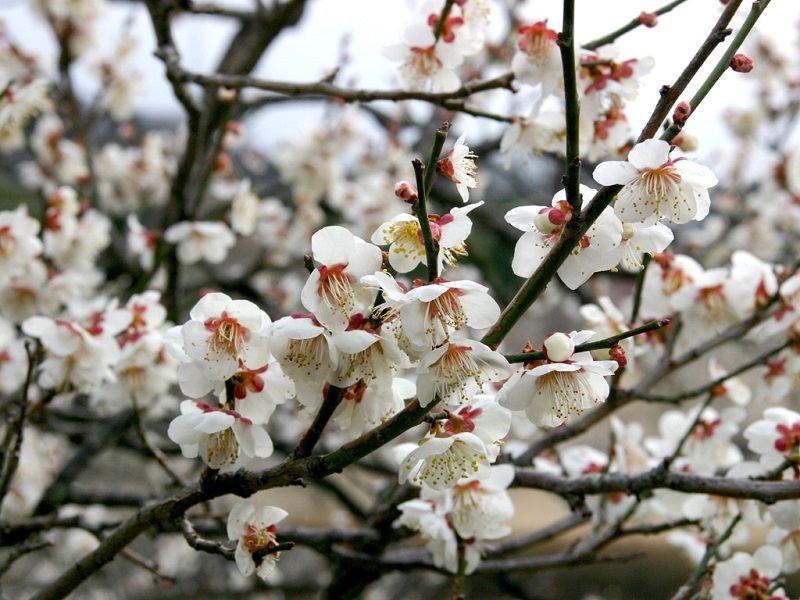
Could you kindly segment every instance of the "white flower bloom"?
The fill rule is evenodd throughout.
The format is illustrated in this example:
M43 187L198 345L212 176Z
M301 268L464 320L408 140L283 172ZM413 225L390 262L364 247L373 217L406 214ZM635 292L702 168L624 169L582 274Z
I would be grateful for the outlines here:
M11 323L0 317L0 393L7 394L14 393L22 384L25 380L28 369L28 356L25 350L24 342L18 338L16 330Z
M638 222L651 226L661 218L676 223L684 223L705 218L709 212L710 204L708 189L719 182L708 168L681 158L669 159L670 145L662 140L649 139L635 146L628 155L628 161L614 161L602 163L596 167L592 177L602 185L625 185L618 193L614 209L617 216L625 222Z
M523 206L512 209L505 216L505 220L525 234L516 243L512 267L514 273L521 277L530 277L540 265L560 238L573 214L573 209L566 201L563 189L554 196L551 207ZM614 250L622 241L623 225L608 207L589 229L559 269L558 275L570 289L576 289L596 272L612 269L620 260ZM595 190L581 185L581 194L585 202L593 197Z
M27 83L10 82L0 96L0 146L5 150L11 150L20 148L24 146L24 138L21 133L30 118L49 106L49 100L47 96L49 81L43 78L37 78Z
M385 272L377 272L372 276L363 277L361 282L381 289L386 300L378 309L386 311L390 316L398 313L402 326L401 331L414 353L424 353L440 345L450 337L451 330L459 330L466 326L478 329L490 327L500 315L500 309L495 300L488 295L488 288L472 281L451 281L436 278L433 283L416 285L410 291Z
M619 263L626 271L638 271L644 268L642 259L644 254L652 255L664 251L674 238L673 231L660 222L646 227L640 223L623 223L622 241L613 251L619 258Z
M177 246L177 257L180 262L186 264L193 264L202 260L215 264L223 262L236 241L235 236L227 225L221 222L207 222L203 221L193 222L184 221L170 226L164 233L164 240Z
M527 26L520 27L519 32L518 50L512 59L511 68L517 80L522 83L533 85L541 84L543 97L556 92L563 87L563 74L561 56L557 43L557 32L547 27L547 21L539 21Z
M164 335L167 348L181 363L180 370L191 364L209 381L225 381L240 369L240 360L245 367L258 368L266 364L270 356L267 341L260 333L270 322L269 316L251 302L244 300L233 300L223 293L209 293L202 297L190 312L190 320L182 326L175 326Z
M448 417L444 424L437 422L430 434L420 442L419 446L407 455L400 465L399 480L402 484L408 479L416 483L422 483L436 490L447 489L468 478L484 479L490 475L490 465L496 458L499 452L499 441L510 431L511 413L500 406L489 396L477 396L471 405L464 406L458 412L448 413Z
M332 341L338 352L338 366L334 373L328 374L328 380L332 385L345 388L355 384L360 380L364 380L368 385L376 385L385 389L390 387L394 369L409 367L408 359L398 346L393 336L369 329L353 329L332 335Z
M563 423L572 414L580 414L585 410L605 401L609 393L609 386L604 377L617 371L618 363L614 361L594 361L589 352L581 352L569 356L561 361L547 360L540 364L527 365L513 374L498 393L497 400L500 404L512 410L524 410L531 421L538 426L554 427ZM568 334L575 345L588 341L595 335L591 330ZM558 353L557 358L563 358L564 353Z
M464 204L469 200L469 188L476 188L478 183L476 177L477 167L474 161L476 157L465 142L466 134L462 134L457 140L446 158L440 160L437 164L437 171L442 174L455 183Z
M774 588L774 580L780 575L782 568L782 558L780 550L772 546L762 546L752 555L737 551L731 558L717 563L714 570L711 594L712 600L741 600L746 599L785 600L783 588Z
M483 392L484 383L503 380L508 374L508 363L504 356L477 341L462 339L453 339L423 356L417 369L417 396L421 405L425 406L438 399L449 405L463 405L474 395Z
M322 325L334 332L344 331L348 326L351 315L370 304L374 296L374 291L364 289L360 284L360 278L381 269L382 255L380 249L356 237L344 227L330 226L317 231L311 238L313 258L320 264L310 275L301 293L301 301L304 307L316 317Z
M763 419L754 422L744 430L743 435L748 441L748 448L760 456L759 462L764 469L771 471L788 462L796 465L800 460L800 415L796 412L783 407L770 407L763 412Z
M386 47L383 52L384 56L390 60L402 62L398 73L401 87L406 90L428 92L451 92L457 90L462 83L454 70L463 63L463 56L452 44L448 44L442 40L436 41L433 32L429 26L421 25L412 25L407 28L404 34L404 44Z
M389 245L389 264L400 273L407 273L426 260L425 248L418 219L413 215L401 213L382 225L373 233L371 240L373 244ZM437 274L442 272L443 263L454 268L457 256L467 255L465 241L471 231L472 223L467 213L483 205L483 201L462 207L455 207L447 214L440 217L436 215L429 215L429 221L434 240L438 243L439 250L437 258Z
M271 506L265 506L257 508L250 502L238 502L230 511L227 526L228 539L237 542L235 554L235 561L242 575L249 576L255 572L261 579L266 579L274 570L280 553L270 552L277 544L277 528L275 524L283 520L288 514L285 510Z
M514 516L514 506L507 491L515 476L514 466L508 465L493 465L489 478L462 482L452 488L452 508L450 513L454 528L462 539L476 538L482 540L495 539L511 533L511 527L506 523ZM423 488L422 494L424 498L428 488Z
M282 318L268 326L263 332L269 339L272 352L276 359L280 363L284 373L294 380L298 401L305 406L314 409L320 405L325 385L338 364L338 353L329 333L313 316L294 315Z
M364 380L360 380L346 389L342 400L332 416L332 420L338 424L347 435L349 439L355 439L383 422L401 410L404 406L404 400L414 397L417 388L411 381L396 376L387 390L379 385L368 385Z
M181 404L181 415L172 420L168 429L168 437L181 447L183 456L189 458L200 457L212 470L236 463L241 453L250 458L258 457L263 458L269 457L273 451L273 444L266 430L243 417L235 411L219 406L215 407L185 399Z

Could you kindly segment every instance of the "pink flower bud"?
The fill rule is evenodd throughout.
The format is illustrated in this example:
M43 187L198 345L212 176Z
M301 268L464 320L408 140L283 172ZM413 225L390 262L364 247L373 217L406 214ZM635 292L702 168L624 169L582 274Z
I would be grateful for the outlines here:
M627 358L624 349L618 344L614 344L609 350L609 357L618 363L619 367L625 367L627 364Z
M730 63L730 67L736 72L747 73L753 70L754 66L754 60L748 55L739 53L733 56Z
M569 335L560 332L556 332L550 334L545 340L543 346L543 350L549 360L553 362L563 362L567 360L573 355L575 348L575 344Z
M649 28L652 28L656 26L658 22L658 16L654 13L649 13L643 11L638 18L639 23Z
M685 101L681 101L675 108L673 114L672 119L674 123L680 125L684 125L687 119L691 113L691 105Z
M403 181L397 183L395 186L395 195L408 204L416 204L419 199L417 189L408 182Z

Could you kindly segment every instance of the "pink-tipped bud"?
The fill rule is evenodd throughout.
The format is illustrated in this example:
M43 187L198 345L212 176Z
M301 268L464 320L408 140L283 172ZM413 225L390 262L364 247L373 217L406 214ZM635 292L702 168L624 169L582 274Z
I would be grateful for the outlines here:
M684 125L691 113L691 105L685 101L681 101L675 108L672 118L673 122L678 125Z
M639 23L649 28L652 28L656 26L658 22L658 16L654 13L649 13L643 11L638 18Z
M544 207L534 218L534 225L539 232L545 235L551 234L559 230L565 222L566 217L562 211L556 207Z
M620 367L625 367L627 364L627 358L624 349L618 344L614 344L609 350L609 355L610 359L616 361Z
M416 204L419 199L418 192L416 188L408 182L403 181L397 183L395 186L395 195L408 204Z
M735 72L748 73L754 69L754 60L748 55L739 53L733 56L730 63L730 66Z
M548 359L552 362L563 362L569 359L573 354L575 350L575 346L574 342L569 335L559 332L555 332L548 335L543 344L543 350Z

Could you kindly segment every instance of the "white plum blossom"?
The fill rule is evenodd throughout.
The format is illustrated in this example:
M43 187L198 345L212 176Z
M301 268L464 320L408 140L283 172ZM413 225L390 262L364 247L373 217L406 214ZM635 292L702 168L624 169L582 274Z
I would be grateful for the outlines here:
M401 410L404 406L404 400L411 398L416 394L416 386L410 381L401 377L394 377L388 389L381 386L369 385L362 379L345 389L342 400L332 416L332 420L340 426L350 439L355 439L383 422Z
M251 368L259 368L267 363L270 356L268 344L261 332L270 322L269 316L254 304L246 300L233 300L224 293L209 293L202 297L190 312L190 320L183 325L174 327L164 334L167 348L181 363L178 376L185 382L187 377L181 377L180 371L191 365L192 374L196 372L212 382L221 382L235 374L240 368L240 363ZM192 395L181 385L185 394Z
M686 223L693 220L701 220L708 215L710 206L708 190L719 182L708 168L682 158L669 159L670 145L662 140L649 139L636 145L628 155L628 161L613 161L602 163L596 167L592 177L603 186L618 185L624 186L617 195L614 209L617 216L625 222L637 222L647 225L652 225L662 218L673 223Z
M332 342L337 351L338 363L336 370L330 374L328 380L332 385L345 388L363 380L369 385L379 386L385 389L390 387L394 369L409 367L407 356L399 349L393 335L366 327L352 329L332 335Z
M471 404L462 407L456 412L447 412L447 418L443 423L436 421L429 434L402 460L399 471L399 483L409 480L438 490L448 489L469 478L484 479L491 474L490 464L494 462L499 452L499 442L508 433L511 423L511 412L498 405L490 396L476 396Z
M550 335L544 346L548 359L527 364L511 376L498 393L497 400L500 404L512 410L524 410L531 422L539 426L554 427L563 423L571 414L578 414L605 401L609 393L609 386L604 376L613 374L618 367L617 361L595 361L588 352L574 353L575 346L594 337L595 333L590 331L565 333L555 333Z
M542 97L557 92L559 88L563 87L563 75L561 55L557 42L557 32L547 27L547 21L537 21L530 25L523 26L519 28L520 37L518 43L518 48L512 60L511 68L517 80L522 83L542 86Z
M426 260L426 252L418 218L409 214L401 213L381 225L372 235L371 240L373 244L389 245L388 259L391 266L400 273L407 273ZM466 255L465 241L472 229L472 220L466 215L473 210L483 205L483 201L462 207L454 207L448 214L441 216L430 214L428 216L433 239L438 243L437 274L441 273L443 264L454 267L457 256Z
M782 558L780 550L772 546L761 546L752 555L742 552L736 552L731 558L717 563L714 569L713 580L713 586L711 593L712 600L788 600L783 589L775 585L775 580L780 574L782 570Z
M183 456L187 458L200 457L211 469L218 469L224 466L235 464L242 454L250 458L258 457L263 458L269 457L273 451L272 441L264 427L256 425L235 411L221 406L214 406L185 399L181 404L181 414L170 423L167 433L170 439L180 446Z
M402 326L399 330L414 353L425 353L440 345L449 338L452 330L459 330L466 326L481 329L491 326L500 315L500 309L495 300L488 295L488 288L470 280L452 281L438 278L427 285L418 279L410 290L386 273L377 272L373 275L362 278L362 282L381 289L386 302L375 308L384 313L385 318L395 315L399 315Z
M234 505L228 517L227 528L228 539L237 543L235 554L235 561L242 575L249 576L255 572L261 579L267 579L276 567L276 563L279 558L279 552L271 552L277 545L277 524L289 515L281 508L270 506L263 506L256 508L251 502L243 501Z
M467 339L454 338L424 355L421 359L417 369L417 396L421 405L425 406L436 400L440 400L446 404L456 406L465 404L473 395L484 392L484 383L500 381L508 375L508 362L503 355L476 341Z
M338 364L338 351L332 341L330 333L311 315L292 315L280 319L269 325L263 332L269 339L271 351L282 368L283 372L294 380L298 401L306 407L318 407L322 399L323 389L327 382L330 374L334 372Z
M644 268L642 259L644 254L653 255L664 251L674 238L673 231L660 222L646 227L639 223L623 223L622 242L612 251L619 256L619 264L627 271L638 271Z
M170 226L164 232L164 240L175 245L178 259L183 264L193 264L202 260L214 264L223 262L236 241L235 236L228 226L222 222L202 221L191 222L183 221Z
M360 284L360 278L381 269L382 256L380 249L356 237L344 227L330 226L317 231L311 238L313 258L321 265L313 270L301 292L301 301L304 307L314 315L320 323L333 332L341 332L346 329L353 314L370 303L374 295L374 291L365 289Z
M505 216L505 220L518 229L525 232L517 242L511 268L519 277L530 277L541 264L560 238L573 215L573 209L566 201L565 190L554 195L551 207L523 206L512 209ZM622 239L623 225L610 208L606 208L575 247L558 271L559 278L571 289L575 289L589 279L593 273L614 268L620 259L614 251ZM595 195L595 190L581 185L581 194L585 202Z
M437 41L431 28L425 25L411 25L405 31L403 37L404 43L384 48L383 54L388 59L402 63L398 72L400 87L405 90L428 92L451 92L458 89L461 83L455 69L463 63L464 56L456 48L442 40Z
M469 198L469 188L476 188L478 183L476 177L477 167L473 159L477 158L465 142L466 134L462 134L457 140L452 148L446 157L438 161L437 166L437 171L455 183L462 200L465 204Z
M748 448L760 456L759 461L764 470L771 471L787 463L796 464L800 461L800 414L784 407L768 407L763 414L763 418L752 423L744 431L744 436L748 442Z

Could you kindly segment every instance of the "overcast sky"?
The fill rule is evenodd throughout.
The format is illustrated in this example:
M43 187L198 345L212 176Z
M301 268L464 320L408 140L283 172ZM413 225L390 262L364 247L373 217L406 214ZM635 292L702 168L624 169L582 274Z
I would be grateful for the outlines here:
M396 66L381 55L381 47L400 41L403 29L418 2L411 0L312 0L299 27L282 34L266 59L259 65L258 74L273 79L305 82L318 80L336 65L342 35L348 34L352 63L340 79L342 83L381 88L394 87L393 73ZM649 53L656 59L656 69L644 82L639 99L629 108L629 118L636 132L640 129L657 99L660 85L672 82L694 52L718 16L721 9L719 0L690 0L661 19L655 29L640 28L623 37L619 43L621 59ZM147 92L142 103L142 110L150 114L179 113L171 91L163 79L163 68L152 55L153 39L147 16L141 5L113 1L109 14L103 16L101 46L110 46L127 18L134 17L141 47L136 59L138 67L147 77ZM216 62L226 41L235 30L234 24L224 18L185 16L175 21L175 35L185 64L191 69L210 70ZM627 0L576 0L577 41L587 41L604 34L627 22L642 9L640 3ZM0 2L0 16L5 22L12 38L27 47L34 47L56 52L50 33L32 16L27 2ZM797 53L797 0L773 0L759 24L760 31L769 31L771 39L793 44L795 57ZM746 76L730 72L723 79L723 84L711 94L699 111L708 111L690 124L703 135L719 136L719 125L709 116L734 97L740 102L748 96L738 87ZM548 18L553 29L560 29L561 2L554 0L528 1L525 15L531 19ZM276 136L286 121L284 116L265 121ZM92 79L78 72L81 89L90 94ZM247 8L253 0L226 0L226 4ZM501 29L499 21L494 28Z

